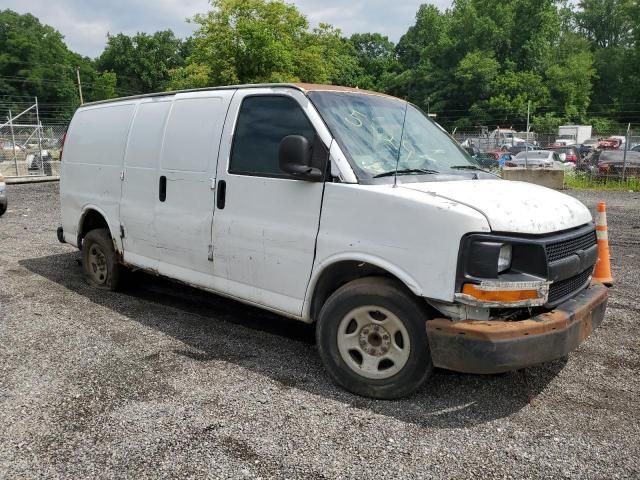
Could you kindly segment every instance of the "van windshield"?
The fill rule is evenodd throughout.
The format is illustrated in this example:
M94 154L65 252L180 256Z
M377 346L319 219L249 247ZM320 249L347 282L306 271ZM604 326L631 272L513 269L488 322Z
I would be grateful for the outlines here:
M308 94L346 155L349 157L358 177L367 179L385 175L396 170L396 162L399 174L415 175L444 173L449 174L460 174L467 168L472 169L477 167L469 155L451 139L445 131L416 107L401 100L363 93L329 92L313 91Z

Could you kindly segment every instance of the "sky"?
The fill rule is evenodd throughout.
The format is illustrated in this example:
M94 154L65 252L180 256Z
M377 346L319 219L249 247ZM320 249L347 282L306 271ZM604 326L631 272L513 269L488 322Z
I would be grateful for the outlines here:
M30 13L39 18L41 22L53 26L63 35L70 50L92 58L98 56L104 48L107 33L115 34L122 32L130 35L140 31L150 33L159 30L171 29L180 37L189 36L194 26L184 20L196 13L205 13L209 8L208 0L54 0L0 0L0 9L8 8L21 13ZM451 0L345 0L287 0L295 4L307 17L313 26L323 21L338 27L347 35L359 32L378 32L388 36L393 41L397 41L414 21L419 5L423 3L432 3L441 8L449 7Z

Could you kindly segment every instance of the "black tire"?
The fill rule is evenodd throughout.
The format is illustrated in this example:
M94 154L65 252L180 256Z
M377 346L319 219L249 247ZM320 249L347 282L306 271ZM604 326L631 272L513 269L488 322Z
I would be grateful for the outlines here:
M0 216L4 215L8 207L8 202L6 203L0 204Z
M89 284L98 288L106 289L114 291L117 290L120 284L121 272L121 267L118 262L110 233L108 229L93 229L84 238L82 242L82 265L85 277Z
M320 356L329 374L336 383L355 394L380 399L393 399L406 396L416 391L426 380L433 369L426 331L425 323L428 318L427 307L395 280L381 277L368 277L350 282L341 287L330 296L322 308L316 326L316 338ZM402 323L408 336L410 346L407 361L397 372L387 378L368 378L358 373L345 361L338 345L339 331L347 320L348 314L363 306L377 306L390 312ZM362 338L365 328L360 328L358 338ZM362 360L364 351L359 355Z

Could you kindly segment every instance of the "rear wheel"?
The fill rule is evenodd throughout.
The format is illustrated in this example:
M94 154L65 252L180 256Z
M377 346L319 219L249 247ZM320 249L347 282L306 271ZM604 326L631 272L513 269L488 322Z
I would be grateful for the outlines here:
M392 279L372 277L353 281L343 286L331 295L321 310L316 327L317 342L320 355L331 377L347 390L360 395L383 399L392 399L408 395L419 388L433 370L428 344L425 325L427 314L423 304L406 290L402 285Z
M7 203L3 203L1 204L0 205L0 216L1 216L6 212L8 205Z
M120 280L120 273L121 268L116 259L116 255L111 236L108 229L96 229L90 231L85 237L82 242L82 264L85 277L88 283L99 288L114 290L118 288Z

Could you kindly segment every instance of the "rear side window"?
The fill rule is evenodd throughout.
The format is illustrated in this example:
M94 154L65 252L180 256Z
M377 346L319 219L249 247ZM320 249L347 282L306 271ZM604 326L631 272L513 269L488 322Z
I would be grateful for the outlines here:
M250 96L245 99L241 105L234 138L229 168L229 173L264 176L290 177L279 169L278 155L279 145L282 139L289 135L301 135L306 137L313 146L316 135L314 129L299 105L294 99L284 96Z

